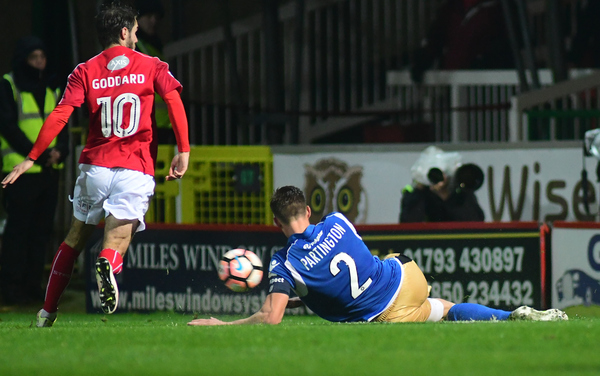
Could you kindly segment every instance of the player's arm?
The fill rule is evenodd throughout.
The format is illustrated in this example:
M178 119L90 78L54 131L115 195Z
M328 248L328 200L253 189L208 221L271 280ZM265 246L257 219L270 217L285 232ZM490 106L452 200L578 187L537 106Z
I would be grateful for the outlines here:
M179 93L177 90L173 90L163 96L163 99L167 106L169 116L173 129L178 147L179 153L173 157L168 176L166 176L166 180L172 180L182 178L188 168L190 147L189 142L187 116Z
M215 318L194 320L188 323L188 325L197 325L201 326L212 325L225 325L248 324L279 324L283 318L286 308L292 308L298 306L295 302L290 303L290 295L292 291L292 286L287 280L274 272L272 267L269 273L269 292L261 309L250 317L230 322L225 322Z
M205 319L199 319L193 320L187 324L193 326L229 325L254 324L279 324L283 318L289 298L288 294L276 292L268 294L263 305L260 310L248 318L227 322L222 321L215 318Z
M48 147L61 131L67 123L68 120L74 109L74 106L59 104L52 112L45 121L35 142L32 149L25 160L14 167L12 171L3 179L1 183L3 187L13 183L21 175L31 168L36 160Z

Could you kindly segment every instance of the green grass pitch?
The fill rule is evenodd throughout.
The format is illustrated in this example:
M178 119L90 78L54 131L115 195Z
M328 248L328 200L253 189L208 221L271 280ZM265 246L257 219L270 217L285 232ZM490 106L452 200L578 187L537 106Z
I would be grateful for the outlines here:
M569 322L506 322L379 324L374 323L344 324L330 323L314 316L287 316L281 325L190 327L185 324L194 316L178 313L126 314L102 315L63 311L53 328L35 328L35 311L0 313L0 375L104 375L345 375L600 375L600 315L597 309L569 309Z

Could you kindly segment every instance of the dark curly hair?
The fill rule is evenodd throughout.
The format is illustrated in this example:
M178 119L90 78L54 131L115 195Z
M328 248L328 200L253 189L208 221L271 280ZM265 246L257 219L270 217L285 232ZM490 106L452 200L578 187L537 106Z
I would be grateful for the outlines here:
M277 189L272 196L270 203L270 207L274 215L282 224L289 225L292 220L297 217L306 213L306 200L302 190L294 186L284 186Z
M133 8L127 5L122 5L117 1L102 6L96 17L96 27L99 41L103 49L113 44L119 44L120 33L123 27L132 30L135 24L137 13Z

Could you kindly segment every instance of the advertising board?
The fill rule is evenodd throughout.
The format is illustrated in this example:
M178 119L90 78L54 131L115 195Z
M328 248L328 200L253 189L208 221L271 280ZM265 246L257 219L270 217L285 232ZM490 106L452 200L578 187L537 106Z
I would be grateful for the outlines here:
M600 223L587 222L557 222L553 224L552 235L551 260L552 267L551 280L551 296L552 306L561 309L572 306L582 305L586 306L595 305L600 305Z
M542 306L543 285L542 279L539 231L537 223L485 223L390 225L357 226L358 231L373 254L381 258L390 253L403 253L416 261L423 271L432 288L431 296L458 302L474 302L497 308L510 309L521 305ZM250 315L260 308L267 294L268 282L266 276L258 287L245 293L236 293L228 290L218 278L216 270L219 259L228 249L239 248L253 250L267 266L271 255L287 244L284 236L276 226L220 226L150 225L147 231L136 234L125 258L123 272L117 276L120 292L119 311L174 311L203 314L231 314ZM87 286L86 303L88 312L101 312L93 265L100 250L101 229L98 229L85 255L85 265ZM295 314L310 313L304 310L294 310Z
M593 221L594 217L587 212L584 204L581 174L583 162L587 159L585 167L590 180L587 184L590 194L589 206L598 206L598 187L593 183L596 179L596 159L582 157L581 145L570 147L511 148L507 145L497 148L486 144L482 149L458 149L442 145L443 151L459 151L463 164L473 163L479 166L484 174L483 186L475 192L487 222L530 221L550 222L555 221ZM421 149L415 150L415 145L395 148L357 147L353 149L318 148L296 149L291 148L273 149L274 187L292 184L303 189L308 198L315 189L324 192L323 206L324 212L341 211L355 224L390 224L399 222L400 204L403 188L412 182L411 168L421 155Z

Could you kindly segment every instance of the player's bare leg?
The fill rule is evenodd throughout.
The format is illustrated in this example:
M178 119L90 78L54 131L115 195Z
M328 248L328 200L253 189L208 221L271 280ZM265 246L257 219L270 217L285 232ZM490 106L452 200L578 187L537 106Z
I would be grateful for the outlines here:
M83 250L88 240L92 234L96 227L96 225L87 224L73 217L71 227L64 241L66 244L80 252Z
M105 230L103 242L103 248L95 264L96 276L101 304L102 309L105 313L110 314L114 312L118 306L119 293L117 283L114 275L119 273L122 269L123 257L127 250L131 241L133 234L139 223L138 219L132 220L128 220L118 219L109 214L105 221Z
M449 311L455 304L455 303L442 299L437 298L436 300L437 300L442 303L443 307L443 318L446 318Z

